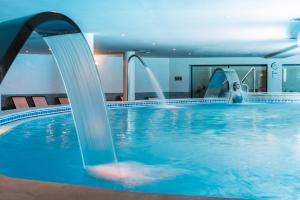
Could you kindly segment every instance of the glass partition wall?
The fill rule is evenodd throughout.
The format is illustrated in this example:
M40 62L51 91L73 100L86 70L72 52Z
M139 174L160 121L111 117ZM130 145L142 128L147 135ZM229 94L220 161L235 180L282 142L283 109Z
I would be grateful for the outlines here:
M300 64L295 64L291 65L282 65L282 91L285 92L300 92Z
M254 82L253 76L253 71L250 72L248 76L244 79L243 84L244 82L243 90L246 90L247 86L249 92L254 92L254 86L255 88L255 92L267 92L267 65L191 65L191 94L192 98L203 98L210 78L212 74L216 68L230 68L235 69L241 81L249 71L253 68L255 69L255 85Z

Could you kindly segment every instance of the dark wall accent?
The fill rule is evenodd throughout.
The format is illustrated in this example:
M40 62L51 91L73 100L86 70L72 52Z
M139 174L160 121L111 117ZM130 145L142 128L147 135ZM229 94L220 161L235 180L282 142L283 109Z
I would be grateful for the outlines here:
M58 97L67 97L67 94L63 93L58 93L54 94L17 94L1 95L1 109L4 110L15 109L15 107L11 97L14 96L25 96L28 103L30 107L34 107L34 104L31 97L34 96L44 96L46 99L48 104L51 105L55 105L59 104ZM121 101L121 99L122 93L107 93L105 94L107 102L108 101Z
M121 97L124 95L121 93L105 93L106 99L108 101L121 101Z
M168 98L173 99L187 98L191 98L191 92L170 92Z
M1 95L1 109L4 110L15 109L15 107L11 97L14 96L25 96L29 106L32 107L34 107L34 104L31 97L34 96L44 96L46 99L48 104L51 105L55 105L59 104L57 97L66 97L67 95L63 93L58 93L60 94L29 94L31 95L25 94L19 94L15 95L13 94L5 95Z
M191 98L191 93L189 92L164 92L165 97L168 99L172 99L187 98ZM139 93L135 93L136 100L145 100L151 98L157 98L157 96L155 92L143 92ZM121 97L124 95L121 93L105 93L106 99L108 101L121 101Z
M168 99L174 99L185 98L189 98L191 97L191 93L189 92L164 92L164 94L167 100ZM147 92L143 93L138 93L134 94L136 95L136 100L143 100L151 98L157 98L157 96L155 92Z
M66 97L67 95L63 93L59 93L55 94L18 94L14 95L14 94L5 95L1 95L1 110L4 110L15 109L11 96L25 96L30 107L34 107L34 104L31 97L34 96L44 96L46 99L48 104L51 105L55 105L59 104L57 97ZM168 99L188 98L192 98L190 92L164 92L165 97ZM143 93L136 93L136 100L145 100L151 98L157 98L156 93L152 92L147 92ZM121 101L121 99L122 93L107 93L105 94L107 102L108 101Z

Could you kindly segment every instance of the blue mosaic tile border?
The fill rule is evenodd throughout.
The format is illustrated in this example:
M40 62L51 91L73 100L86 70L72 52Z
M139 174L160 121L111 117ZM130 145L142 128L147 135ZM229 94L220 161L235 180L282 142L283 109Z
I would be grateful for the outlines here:
M214 98L210 99L190 99L172 100L167 100L163 101L159 100L143 101L129 102L108 103L107 106L109 108L117 108L137 107L146 106L163 105L167 105L192 104L212 103L227 103L228 101L227 99L219 98Z
M246 98L245 102L258 103L300 103L300 99L298 98L290 98L292 99L286 98L279 99L273 98Z
M32 110L17 112L19 113L8 114L0 117L0 125L2 125L13 122L19 120L25 119L33 117L41 116L55 114L69 112L71 111L71 108L68 106L62 106L64 107L59 107L47 108Z
M156 100L146 101L124 102L111 102L107 103L107 108L110 109L126 108L133 107L140 107L160 105L186 105L199 104L222 103L227 103L229 99L225 98L210 98L208 99L188 99L168 100L164 101ZM48 115L55 114L71 112L70 106L61 106L59 107L43 108L39 109L24 111L19 112L5 115L0 117L0 125L2 125L16 121L33 117ZM300 98L282 98L280 99L276 98L272 98L253 97L249 98L245 98L247 102L256 103L300 103Z

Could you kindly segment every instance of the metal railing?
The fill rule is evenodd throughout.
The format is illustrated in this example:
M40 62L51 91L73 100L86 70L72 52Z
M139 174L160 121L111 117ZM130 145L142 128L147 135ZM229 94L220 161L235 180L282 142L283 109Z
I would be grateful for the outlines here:
M253 93L255 93L256 89L256 71L255 67L251 67L251 68L245 75L242 79L241 81L241 85L245 87L246 87L246 93L249 93L249 88L248 84L244 83L246 79L251 73L252 71L253 73Z

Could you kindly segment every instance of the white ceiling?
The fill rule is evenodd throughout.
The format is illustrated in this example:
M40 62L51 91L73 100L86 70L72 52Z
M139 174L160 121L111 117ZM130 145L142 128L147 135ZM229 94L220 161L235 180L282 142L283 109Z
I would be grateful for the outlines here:
M180 57L199 56L203 57L254 56L264 57L283 52L286 56L294 53L289 49L295 49L296 41L295 37L300 29L300 23L293 19L300 18L300 0L182 0L67 0L0 0L0 21L6 20L43 11L57 11L67 15L78 23L84 33L95 33L95 47L99 50L107 52L134 50L144 52L149 56L171 56Z

